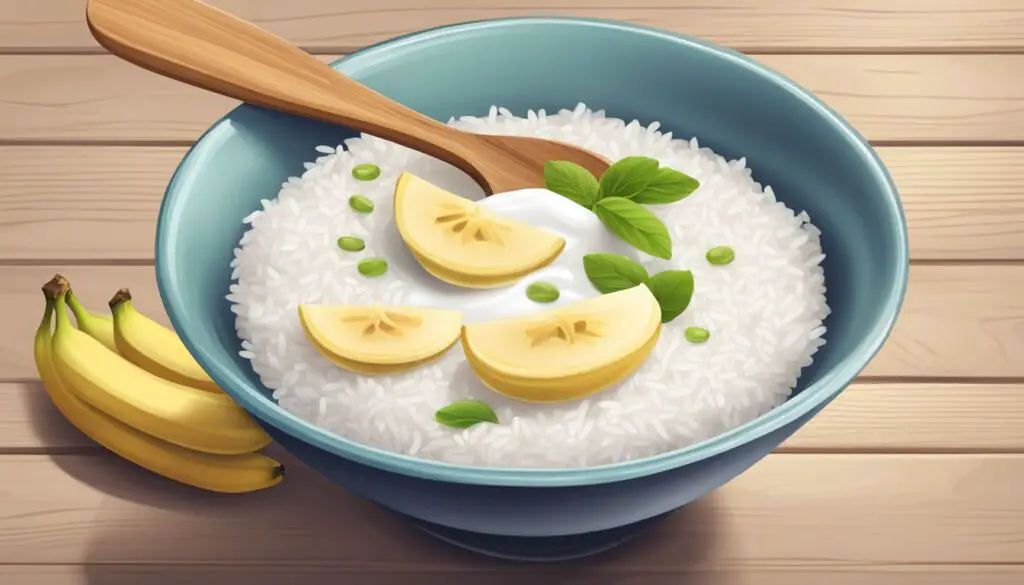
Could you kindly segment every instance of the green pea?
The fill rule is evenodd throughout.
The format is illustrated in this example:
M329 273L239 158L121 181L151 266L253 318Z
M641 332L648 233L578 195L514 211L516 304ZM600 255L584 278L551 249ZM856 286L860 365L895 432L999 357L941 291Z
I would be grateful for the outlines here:
M369 163L363 163L355 166L352 170L352 176L356 179L362 181L371 181L379 177L381 173L381 170L379 166Z
M367 277L378 277L386 273L388 269L388 263L384 260L380 258L369 258L363 260L358 263L357 268L360 274Z
M706 254L706 258L709 263L713 265L726 265L732 262L735 257L735 252L730 246L718 246L710 249Z
M338 247L342 250L350 252L357 252L365 249L365 241L359 238L346 236L338 238L337 243Z
M691 343L700 344L704 343L710 339L710 332L706 329L699 327L688 327L684 333L685 338Z
M371 213L374 209L374 203L363 195L352 195L349 200L349 204L352 209L357 212L366 214Z
M560 295L559 289L554 285L548 282L538 281L529 285L526 291L526 296L531 300L538 303L548 303L556 301Z

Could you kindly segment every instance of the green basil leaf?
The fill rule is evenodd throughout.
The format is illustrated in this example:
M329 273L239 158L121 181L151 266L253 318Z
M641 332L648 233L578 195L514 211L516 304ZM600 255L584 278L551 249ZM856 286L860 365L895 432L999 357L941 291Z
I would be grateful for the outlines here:
M672 256L671 238L665 225L650 211L629 199L614 197L600 200L595 204L594 210L598 217L607 228L623 240L640 250L657 257L670 260Z
M498 418L493 409L486 403L476 400L460 400L438 410L435 414L435 421L450 427L465 429L482 422L498 424Z
M661 167L656 172L643 191L631 198L634 202L644 204L665 204L679 201L693 193L700 185L699 181L677 170L666 167Z
M662 313L662 323L668 323L683 313L690 303L694 289L694 280L691 271L668 270L658 273L649 279L646 284L659 303Z
M606 253L586 254L583 259L584 269L588 278L599 292L606 294L628 289L643 283L648 279L648 274L643 266L622 255Z
M633 156L624 158L611 165L603 174L599 183L599 199L615 197L632 198L645 190L659 168L658 160L652 158L639 156Z
M598 198L599 185L597 180L589 171L574 163L566 161L550 161L544 164L544 173L545 185L547 189L569 199L586 208L590 209Z

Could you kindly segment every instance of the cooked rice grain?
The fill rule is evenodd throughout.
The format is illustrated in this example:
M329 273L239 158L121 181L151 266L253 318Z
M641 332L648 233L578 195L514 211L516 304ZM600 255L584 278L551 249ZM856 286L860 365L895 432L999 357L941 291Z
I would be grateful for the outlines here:
M696 293L687 312L666 326L646 365L624 383L589 398L557 406L528 404L506 399L485 388L471 372L458 345L432 365L389 377L363 377L345 372L327 361L307 341L296 317L298 303L401 303L409 289L396 270L374 279L361 278L354 268L361 259L376 256L387 258L401 243L391 226L393 187L400 172L408 171L469 198L483 195L469 177L445 163L366 134L336 146L320 146L304 174L284 181L278 197L244 219L250 228L243 236L231 267L237 280L229 295L241 343L240 351L285 410L356 442L417 457L478 466L554 468L602 465L659 454L705 440L764 414L787 399L801 371L825 342L823 320L828 315L819 234L805 212L795 213L754 180L743 159L728 162L694 140L680 140L651 126L607 117L582 105L549 116L542 110L519 119L503 108L492 107L486 116L454 118L448 124L472 132L539 136L575 143L615 160L630 155L648 155L701 181L699 191L678 203L649 207L668 227L673 238L673 260L644 257L650 273L670 268L693 270ZM492 404L502 424L459 430L441 426L432 419L436 409L463 398L478 398ZM736 251L735 261L724 267L709 265L703 256L709 247L728 245ZM383 171L375 182L357 182L351 175L352 166L372 161ZM355 192L368 197L377 206L371 215L350 214L347 198ZM367 247L359 252L339 252L335 242L340 233L364 238ZM699 346L683 341L683 331L691 325L710 329L711 340Z

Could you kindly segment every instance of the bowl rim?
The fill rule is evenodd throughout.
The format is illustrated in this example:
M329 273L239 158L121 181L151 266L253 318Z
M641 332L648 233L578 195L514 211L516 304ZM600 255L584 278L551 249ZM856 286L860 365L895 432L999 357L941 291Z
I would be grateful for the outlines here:
M155 249L157 285L167 315L186 347L216 383L253 416L271 426L319 449L382 470L422 479L478 485L517 487L562 487L603 484L639 478L692 464L754 441L788 425L833 399L854 380L887 341L903 306L908 284L909 250L906 221L897 189L883 162L867 141L843 118L814 95L785 76L732 49L689 36L642 25L604 19L553 16L549 17L520 17L476 20L418 30L367 46L330 63L335 69L353 76L403 52L456 37L500 28L550 26L593 28L653 38L721 58L775 84L810 107L840 133L865 162L876 183L887 192L888 220L899 240L895 251L896 279L888 291L879 317L871 331L825 375L798 394L761 416L703 441L656 455L618 463L578 468L504 468L462 465L420 458L372 447L329 432L285 410L246 379L212 359L188 333L191 324L175 277L177 261L174 244L176 221L174 206L179 193L187 189L198 158L215 145L212 136L227 124L239 105L207 129L185 154L168 183L158 215Z

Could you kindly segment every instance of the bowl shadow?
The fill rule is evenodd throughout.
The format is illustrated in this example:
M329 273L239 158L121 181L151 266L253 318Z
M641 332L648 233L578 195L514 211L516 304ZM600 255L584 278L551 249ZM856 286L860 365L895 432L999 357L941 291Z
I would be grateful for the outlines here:
M715 557L720 535L717 507L709 496L686 506L616 548L585 558L553 563L524 563L487 557L452 546L424 532L400 516L348 492L301 463L275 444L266 451L289 469L284 483L268 490L238 496L204 492L162 478L97 447L83 453L50 455L59 469L98 497L82 542L84 582L93 585L122 585L141 581L154 584L187 582L197 585L231 582L237 578L252 583L274 583L297 573L305 585L345 582L403 583L414 576L417 583L476 583L482 578L489 583L521 583L530 578L551 584L590 583L622 583L646 575L679 578L692 585L712 585L712 574L700 569ZM45 429L53 430L52 413L41 407Z
M458 548L425 533L404 518L344 490L299 461L275 443L265 451L286 465L287 475L283 483L266 491L235 495L204 492L158 476L108 452L83 435L61 416L38 381L27 396L32 428L56 467L98 498L83 544L85 582L91 585L120 585L142 581L153 584L187 582L197 585L229 582L244 575L251 584L252 566L260 566L256 582L275 583L297 570L306 585L333 583L350 578L368 582L400 583L415 574L419 583L476 583L483 575L489 583L520 583L530 578L557 585L575 583L620 583L645 576L698 585L718 585L723 582L705 568L715 556L721 530L714 493L674 512L617 547L589 557L550 563L526 563L493 558Z

